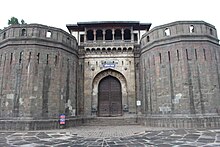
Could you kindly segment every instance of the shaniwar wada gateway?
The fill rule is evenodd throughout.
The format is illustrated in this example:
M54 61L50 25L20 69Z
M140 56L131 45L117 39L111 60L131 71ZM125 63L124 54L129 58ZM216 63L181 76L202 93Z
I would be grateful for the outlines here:
M66 24L69 34L61 29L38 24L12 25L0 31L0 129L9 129L30 130L59 128L59 115L65 116L65 127L72 127L78 125L85 125L90 123L118 125L129 124L140 124L153 127L164 127L187 128L220 127L220 48L216 30L214 26L203 21L179 21L151 28L151 23L141 23L137 21L101 21L99 22L80 22L76 24Z

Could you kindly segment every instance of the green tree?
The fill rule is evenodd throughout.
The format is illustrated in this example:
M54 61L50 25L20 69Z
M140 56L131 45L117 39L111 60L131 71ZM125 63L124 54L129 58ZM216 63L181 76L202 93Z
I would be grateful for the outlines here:
M10 17L12 18L8 20L8 25L11 25L20 24L17 18L15 17Z
M20 24L19 21L16 17L10 17L12 18L8 20L8 25L12 25L21 24L28 24L22 19Z

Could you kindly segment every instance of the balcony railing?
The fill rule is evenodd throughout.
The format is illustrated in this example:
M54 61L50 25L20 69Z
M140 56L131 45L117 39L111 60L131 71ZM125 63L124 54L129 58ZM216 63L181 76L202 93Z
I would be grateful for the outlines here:
M79 44L82 46L86 46L84 47L88 46L92 47L95 46L93 47L98 46L114 46L112 45L117 46L127 46L134 45L138 44L138 41L128 40L98 40L94 41L90 41L82 42Z

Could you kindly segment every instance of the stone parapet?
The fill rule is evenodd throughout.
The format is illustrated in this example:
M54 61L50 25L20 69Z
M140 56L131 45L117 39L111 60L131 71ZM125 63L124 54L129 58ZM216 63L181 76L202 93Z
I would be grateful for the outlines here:
M66 32L61 29L56 28L39 24L28 24L24 25L12 25L6 28L0 32L0 48L11 43L12 44L27 44L25 45L32 44L39 44L45 46L50 45L56 48L57 48L61 45L66 47L69 51L73 50L77 50L77 42L74 36Z
M219 41L217 36L217 32L214 26L210 24L203 21L179 21L175 22L155 27L148 32L143 35L140 42L141 46L142 52L152 49L152 48L177 42L190 41L209 41L218 44Z

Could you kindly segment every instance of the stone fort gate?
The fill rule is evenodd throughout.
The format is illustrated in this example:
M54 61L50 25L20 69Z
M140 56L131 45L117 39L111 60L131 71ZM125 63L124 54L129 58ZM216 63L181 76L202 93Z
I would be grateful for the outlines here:
M107 69L97 74L93 80L92 93L92 102L91 100L92 106L92 110L99 116L120 116L123 114L123 110L127 112L128 106L127 87L127 83L125 77L119 72L115 70L111 69Z
M150 30L151 23L141 23L134 21L105 21L103 22L82 22L67 25L70 34L58 28L36 24L12 25L0 31L0 129L12 130L16 129L23 130L33 130L58 128L57 118L61 114L65 114L67 119L67 127L88 123L94 119L104 119L95 116L111 116L107 120L113 120L112 116L124 116L119 118L125 123L134 121L153 127L197 128L220 127L220 121L220 69L220 48L216 30L214 26L203 21L179 21L155 27ZM141 102L141 106L136 106L136 102Z

